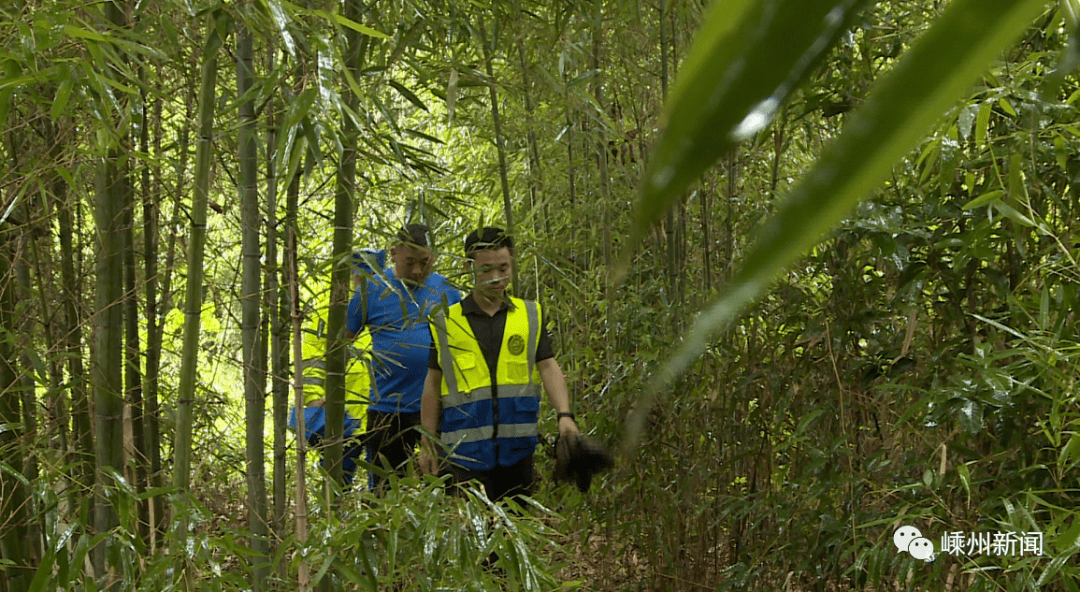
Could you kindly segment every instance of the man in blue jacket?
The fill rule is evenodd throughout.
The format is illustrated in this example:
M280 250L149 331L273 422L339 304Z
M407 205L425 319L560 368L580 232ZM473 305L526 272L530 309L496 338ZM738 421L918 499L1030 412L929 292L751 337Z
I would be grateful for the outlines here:
M420 400L426 374L431 342L427 318L438 308L445 308L460 301L460 295L443 276L432 272L435 257L430 248L429 227L419 224L410 224L397 232L396 243L390 251L392 266L376 273L372 280L362 281L349 303L347 329L352 336L366 327L372 336L372 362L374 379L367 414L366 446L368 461L381 466L384 461L400 471L419 442L420 434L414 427L420 425ZM371 487L379 489L383 480L373 473Z
M313 303L307 306L305 325L302 331L302 383L304 403L304 420L307 442L313 448L319 448L325 435L326 415L324 406L326 369L325 359L328 336L326 326L330 304L330 288L327 284L324 290L313 298ZM346 484L352 483L363 446L360 435L364 432L366 424L366 411L370 389L369 354L371 341L370 332L362 332L350 348L346 369L345 385L346 389L345 408L343 463L343 476ZM363 275L370 276L385 267L385 254L382 250L364 249L353 253L351 260L353 290L359 287ZM290 411L288 427L294 431L298 426L295 405Z

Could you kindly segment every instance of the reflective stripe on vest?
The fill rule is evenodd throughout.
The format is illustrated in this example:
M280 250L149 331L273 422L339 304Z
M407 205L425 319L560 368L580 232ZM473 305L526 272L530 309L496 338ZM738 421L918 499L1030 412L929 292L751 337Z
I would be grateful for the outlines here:
M453 460L469 469L488 470L499 464L507 466L531 454L536 444L540 388L535 356L540 333L540 309L534 302L511 298L514 309L508 312L496 372L497 390L491 387L491 373L466 319L458 307L432 317L431 325L440 365L444 369L441 389L443 442L454 450ZM499 417L495 417L495 407L492 396L497 393ZM520 343L522 329L526 332L525 343ZM496 422L498 426L498 438L494 437Z

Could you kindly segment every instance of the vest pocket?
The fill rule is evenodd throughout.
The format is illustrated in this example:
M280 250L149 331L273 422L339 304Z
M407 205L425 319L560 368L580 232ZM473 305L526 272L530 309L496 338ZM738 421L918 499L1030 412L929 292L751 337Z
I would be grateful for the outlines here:
M536 423L538 419L539 408L540 404L540 398L531 396L513 397L515 413L514 423Z
M519 384L528 382L528 366L527 362L510 360L505 363L508 381L506 382Z
M468 390L469 386L477 378L476 373L476 358L474 354L470 352L455 352L453 356L454 363L459 382L458 387L462 389Z

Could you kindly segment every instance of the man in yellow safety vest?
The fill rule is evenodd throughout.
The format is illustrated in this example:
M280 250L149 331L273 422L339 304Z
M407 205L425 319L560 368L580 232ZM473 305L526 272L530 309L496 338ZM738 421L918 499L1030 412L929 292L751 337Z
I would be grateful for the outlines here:
M302 336L302 373L301 382L303 386L305 427L309 444L314 447L319 446L325 433L326 415L324 407L326 368L325 359L328 336L326 322L330 305L330 291L328 285L326 290L317 297L315 307L306 314L306 322ZM370 332L364 331L350 344L345 377L345 417L342 467L345 483L351 483L357 469L357 462L363 450L361 436L366 428L366 417L371 381L370 354L372 343ZM353 253L351 262L354 290L359 284L363 274L371 274L385 264L385 252L367 249ZM294 408L289 416L289 428L296 429L296 416Z
M490 500L533 492L533 454L538 442L538 421L541 383L558 417L559 435L576 435L580 431L571 412L565 376L555 358L539 304L506 295L513 264L513 239L501 229L488 227L470 234L465 240L466 263L475 280L473 291L461 302L432 315L430 326L433 344L421 404L421 423L429 432L441 434L442 448L425 438L419 463L425 474L437 473L441 448L449 449L449 469L455 483L476 479L482 483Z

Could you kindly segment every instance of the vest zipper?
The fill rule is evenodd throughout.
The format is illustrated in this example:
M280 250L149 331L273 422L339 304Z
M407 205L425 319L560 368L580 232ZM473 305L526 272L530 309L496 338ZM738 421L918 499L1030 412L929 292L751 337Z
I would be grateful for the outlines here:
M498 466L499 449L498 444L498 430L499 424L498 419L499 415L498 404L498 383L493 381L491 391L492 389L493 422L493 430L492 441L494 446L495 460L495 466Z

